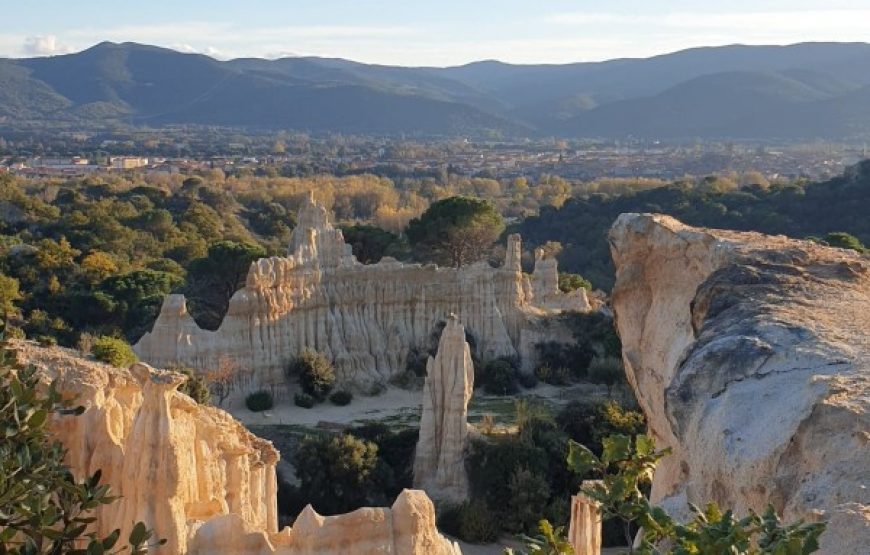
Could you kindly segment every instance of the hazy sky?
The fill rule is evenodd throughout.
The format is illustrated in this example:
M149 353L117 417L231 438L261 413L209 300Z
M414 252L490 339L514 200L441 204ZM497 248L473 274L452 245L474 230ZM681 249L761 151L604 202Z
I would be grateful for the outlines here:
M124 0L20 0L5 6L3 30L0 34L0 55L18 57L56 54L81 50L101 41L132 41L209 54L217 58L307 55L342 57L365 62L404 65L454 65L487 58L519 63L557 63L655 55L694 46L732 44L785 44L804 41L870 41L870 0L730 0L726 2L625 0L594 1L474 0L263 0L227 1L154 0L135 2Z

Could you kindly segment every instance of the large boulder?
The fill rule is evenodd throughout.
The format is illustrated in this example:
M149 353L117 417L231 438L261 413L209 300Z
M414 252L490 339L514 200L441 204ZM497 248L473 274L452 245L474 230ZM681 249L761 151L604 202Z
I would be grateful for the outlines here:
M870 328L870 259L853 251L830 248L809 242L749 233L692 228L664 215L622 214L611 229L610 242L617 273L613 304L627 373L659 446L674 449L662 462L654 478L652 500L678 515L687 515L687 504L713 501L742 513L771 504L788 519L828 520L828 528L821 540L821 554L865 553L870 542Z

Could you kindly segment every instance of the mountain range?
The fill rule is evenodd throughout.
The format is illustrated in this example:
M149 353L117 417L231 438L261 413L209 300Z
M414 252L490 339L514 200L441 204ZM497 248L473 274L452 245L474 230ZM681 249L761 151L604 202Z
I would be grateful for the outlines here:
M0 125L72 123L96 126L120 123L138 125L195 124L369 134L448 135L533 137L539 136L664 139L777 139L788 140L860 138L870 133L870 43L804 43L786 46L731 46L698 48L647 58L571 64L515 65L489 60L448 68L383 66L330 58L296 57L272 60L249 58L220 61L203 55L138 44L105 42L78 53L40 58L0 59Z

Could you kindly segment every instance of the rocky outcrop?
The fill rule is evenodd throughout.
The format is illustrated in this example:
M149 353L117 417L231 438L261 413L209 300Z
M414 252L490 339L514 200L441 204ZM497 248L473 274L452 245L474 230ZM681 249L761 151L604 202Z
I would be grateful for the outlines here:
M600 555L602 540L602 519L599 503L582 493L578 494L571 497L571 514L569 523L568 540L572 546L576 555ZM594 481L585 481L582 486L591 486Z
M176 390L184 376L135 363L129 370L114 368L76 355L72 350L39 347L20 341L12 343L21 363L37 366L46 380L56 379L60 391L87 409L81 416L56 417L50 428L68 450L67 462L79 478L102 469L102 478L121 499L97 509L95 531L104 536L119 526L125 538L133 522L142 521L168 542L158 553L261 555L266 554L330 554L460 555L459 549L436 532L434 506L423 492L405 490L391 508L369 508L333 517L319 517L309 507L292 527L278 531L275 468L279 456L270 443L253 435L224 411L199 404Z
M468 440L468 428L467 421L468 405L473 392L474 370L470 349L466 341L465 330L454 314L450 315L441 336L436 356L427 360L427 374L423 390L423 404L419 438L416 449L414 465L414 486L425 491L436 500L460 503L468 498L468 481L464 461Z
M484 262L456 269L401 263L388 257L373 265L362 265L353 256L341 233L329 223L326 210L311 199L302 204L291 240L289 257L264 258L252 264L244 288L235 293L220 328L214 332L200 329L188 314L184 297L176 294L167 297L151 332L144 335L134 348L141 359L160 367L175 363L203 370L217 366L220 359L229 357L238 367L251 370L258 385L281 386L284 382L283 369L287 362L307 347L324 353L334 361L340 380L361 386L384 381L405 370L407 356L413 348L425 346L437 324L455 312L475 337L477 354L483 358L532 355L518 350L523 329L535 329L539 318L566 308L583 308L576 300L560 293L551 278L556 266L547 269L548 279L531 279L540 285L533 288L520 267L521 244L518 234L510 237L504 267L494 269ZM535 294L547 301L539 307Z
M617 275L613 303L627 373L659 446L674 449L655 472L652 499L678 515L685 515L687 503L713 501L742 513L771 504L788 519L828 520L828 528L821 540L821 554L862 553L870 543L870 414L870 260L854 252L821 246L810 242L757 234L692 228L664 215L622 214L609 232Z

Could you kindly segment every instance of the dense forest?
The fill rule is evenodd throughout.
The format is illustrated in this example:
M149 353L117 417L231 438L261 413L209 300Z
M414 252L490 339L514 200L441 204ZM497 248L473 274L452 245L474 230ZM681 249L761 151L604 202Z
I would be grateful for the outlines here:
M561 270L581 273L597 287L609 290L613 283L613 269L607 239L607 231L619 214L630 212L648 212L668 214L690 225L788 235L797 238L822 238L830 233L846 232L856 237L865 245L870 244L870 161L865 161L846 171L844 175L825 182L806 184L797 183L779 184L758 183L739 186L717 177L708 177L700 183L681 181L668 186L615 196L596 194L572 197L561 208L542 206L539 216L527 218L515 228L531 244L542 244L548 241L558 241L563 245L559 258Z

